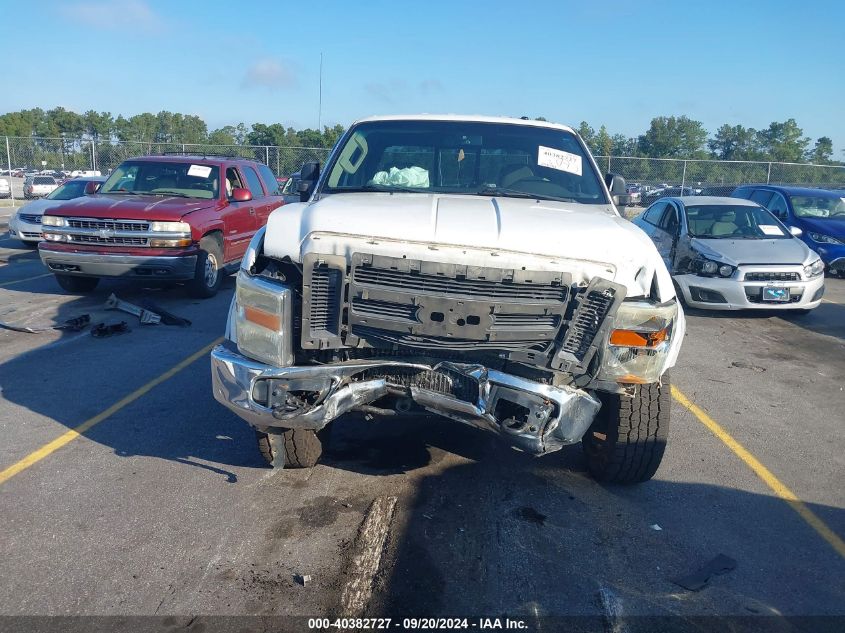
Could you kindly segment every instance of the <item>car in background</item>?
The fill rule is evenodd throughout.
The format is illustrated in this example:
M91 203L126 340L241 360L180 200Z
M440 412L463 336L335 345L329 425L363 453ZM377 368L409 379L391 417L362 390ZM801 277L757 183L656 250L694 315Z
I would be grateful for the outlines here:
M24 198L29 199L46 196L54 191L60 185L53 176L39 175L31 175L26 178L23 187Z
M31 202L18 209L11 217L9 223L9 230L10 236L19 240L27 247L35 248L42 239L42 230L41 223L43 214L48 210L57 207L65 201L78 198L86 194L86 187L91 183L101 184L107 179L101 178L81 178L68 181L42 199Z
M11 198L11 188L10 184L8 180L4 178L0 178L0 199Z
M626 187L626 191L629 196L629 204L634 205L639 205L642 201L642 186L638 183L629 183Z
M299 184L301 181L301 172L295 172L289 176L281 191L282 194L286 203L295 203L300 201L300 194L298 190Z
M806 312L820 305L824 290L824 265L820 258L771 213L756 202L728 197L685 196L660 199L631 221L651 238L669 270L683 300L689 307L718 310L761 309L790 310Z
M130 159L120 164L94 194L63 202L42 216L43 240L39 245L40 258L64 290L78 294L93 291L101 278L116 277L145 283L178 281L187 282L189 292L196 297L210 297L217 293L225 275L237 270L253 235L265 225L271 212L284 203L273 173L265 164L241 158L180 155L149 155Z
M661 198L673 196L691 196L696 194L693 187L667 186L665 187L660 187L650 190L642 196L642 203L648 205Z
M755 184L742 186L736 189L731 196L752 200L765 207L780 219L786 225L800 229L802 233L801 238L809 247L819 254L827 269L834 276L845 277L845 192L839 191L788 186Z

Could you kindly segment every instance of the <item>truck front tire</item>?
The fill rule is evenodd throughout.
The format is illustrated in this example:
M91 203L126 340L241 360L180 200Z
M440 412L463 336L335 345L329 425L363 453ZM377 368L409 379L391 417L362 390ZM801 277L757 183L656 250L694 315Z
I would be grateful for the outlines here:
M272 429L267 432L255 431L259 450L266 463L273 468L310 468L316 465L322 453L323 448L321 439L316 432L306 429Z
M221 285L223 276L223 250L220 242L211 235L207 235L200 240L200 251L198 255L194 279L189 282L189 291L192 296L199 298L209 298L216 295Z
M60 287L68 292L76 294L83 294L93 291L99 283L99 278L95 277L79 277L68 275L55 274L55 277Z
M661 462L665 449L670 419L671 390L669 378L665 375L662 382L639 386L634 398L615 394L602 394L602 407L592 425L582 440L582 445L587 458L588 470L597 480L610 483L631 484L647 481L653 477Z

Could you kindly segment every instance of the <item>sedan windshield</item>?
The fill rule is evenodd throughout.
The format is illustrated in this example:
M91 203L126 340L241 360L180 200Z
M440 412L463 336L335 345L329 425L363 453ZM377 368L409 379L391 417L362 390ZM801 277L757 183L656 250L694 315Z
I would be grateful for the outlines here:
M364 122L353 128L327 168L328 175L321 192L328 193L371 191L462 194L574 201L589 204L607 204L608 200L591 162L574 134L560 129L528 125L455 121L402 120Z
M832 197L810 196L800 196L792 195L791 199L796 216L802 218L824 219L829 218L845 219L845 197L837 198Z
M46 199L55 200L69 200L80 197L85 194L85 187L88 181L76 180L71 180L61 186L48 195Z
M217 199L219 189L219 168L215 166L164 161L158 162L145 160L143 161L127 161L118 166L101 188L99 193L130 195L176 196L181 197L207 199Z
M690 236L708 239L788 239L792 236L781 222L767 210L757 206L735 205L693 205L684 207Z

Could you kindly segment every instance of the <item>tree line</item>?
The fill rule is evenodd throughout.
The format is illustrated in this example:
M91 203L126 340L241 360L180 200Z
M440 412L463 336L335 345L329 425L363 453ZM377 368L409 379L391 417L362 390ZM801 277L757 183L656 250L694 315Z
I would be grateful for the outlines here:
M168 143L331 148L344 131L342 124L320 130L307 128L299 130L279 124L253 123L249 128L243 123L209 130L205 121L198 116L162 111L155 114L147 112L127 117L89 110L81 114L58 107L48 110L34 108L0 115L0 136L84 139L95 142L128 141L151 143ZM656 116L642 135L610 134L605 124L596 129L583 120L577 130L595 155L610 156L789 162L840 165L845 163L833 159L833 141L826 135L813 140L805 136L795 119L771 123L765 128L759 129L723 123L711 136L701 122L682 116Z

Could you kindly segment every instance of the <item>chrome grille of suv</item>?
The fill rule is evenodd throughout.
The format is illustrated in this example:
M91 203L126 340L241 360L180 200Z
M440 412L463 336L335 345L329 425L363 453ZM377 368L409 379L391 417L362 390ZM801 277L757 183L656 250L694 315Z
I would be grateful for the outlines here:
M147 246L147 238L139 237L105 237L86 235L75 235L71 234L71 241L75 243L96 244L122 245L131 246Z
M149 230L149 222L130 220L95 219L75 218L67 218L68 227L80 229L113 230L130 231L143 232Z

